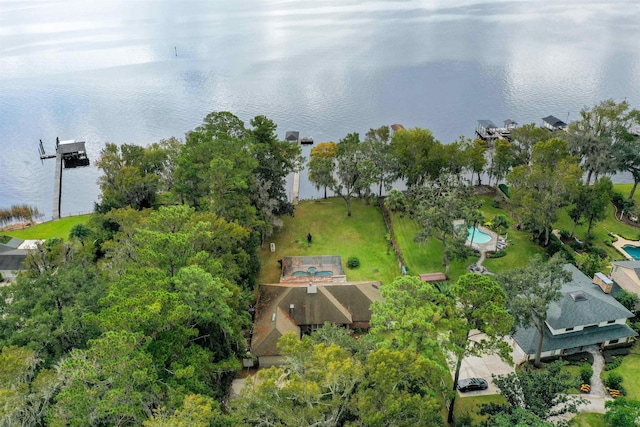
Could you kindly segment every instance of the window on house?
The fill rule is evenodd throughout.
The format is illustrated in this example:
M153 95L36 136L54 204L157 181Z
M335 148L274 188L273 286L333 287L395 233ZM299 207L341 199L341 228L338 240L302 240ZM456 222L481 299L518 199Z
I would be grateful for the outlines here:
M572 327L567 328L564 330L567 332L572 331L575 329Z
M606 323L608 324L612 324L616 322L615 320L610 320Z
M619 342L619 339L613 339L615 340L611 340L610 339L609 344L615 344Z

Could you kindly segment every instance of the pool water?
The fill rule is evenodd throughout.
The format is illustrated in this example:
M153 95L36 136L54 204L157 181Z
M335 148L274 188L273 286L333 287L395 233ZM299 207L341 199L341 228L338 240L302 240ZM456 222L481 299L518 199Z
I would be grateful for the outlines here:
M481 231L474 227L467 227L468 231L467 241L471 241L473 235L473 243L483 244L487 243L491 240L491 236ZM474 228L475 230L475 235L474 232Z
M324 276L328 277L333 275L333 271L317 271L313 272L307 271L294 271L291 275L295 277L304 276Z
M624 251L628 254L635 260L640 260L640 246L636 246L628 244L623 246Z

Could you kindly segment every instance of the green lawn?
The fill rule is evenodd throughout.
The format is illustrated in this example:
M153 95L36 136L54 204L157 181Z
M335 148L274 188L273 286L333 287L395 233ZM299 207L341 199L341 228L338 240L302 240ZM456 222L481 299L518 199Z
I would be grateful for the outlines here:
M606 250L608 255L613 259L620 259L624 256L615 249L604 244L605 240L612 240L608 235L608 231L630 240L636 240L640 239L640 227L634 227L618 221L614 217L615 207L610 203L607 208L607 215L605 220L595 223L592 230L593 237L592 242L595 246ZM560 213L558 221L554 224L554 228L566 230L570 233L573 227L573 222L569 217L567 212L569 208L565 208ZM622 194L627 197L631 189L631 184L617 184L613 186L615 191ZM587 224L577 226L575 236L582 241L586 239ZM636 205L640 205L640 191L636 191L634 198Z
M622 384L627 393L627 398L634 400L640 400L640 381L637 380L640 378L640 348L638 342L636 342L632 349L630 354L623 357L623 360L620 366L608 372L604 371L600 376L604 379L610 372L615 372L621 375L623 379Z
M395 213L392 216L396 238L401 249L410 274L416 274L432 272L444 272L444 266L442 266L442 243L433 237L427 244L414 242L414 237L418 230L418 225L406 215ZM544 252L539 246L531 242L529 233L517 231L510 227L507 236L509 245L506 251L507 255L501 258L487 259L484 264L491 272L500 272L526 265L531 257ZM499 214L503 214L513 223L512 219L505 210L491 206L494 198L484 196L480 197L483 203L481 209L487 221ZM466 267L477 259L477 255L465 261L451 261L449 276L452 282L456 281L458 277L466 272Z
M467 397L462 397L458 396L455 401L454 413L457 419L467 414L470 415L473 425L482 421L486 420L486 416L480 416L477 412L481 407L481 405L490 403L505 404L507 403L506 399L500 394L494 394L492 395L486 395Z
M340 198L302 201L296 208L294 217L285 217L283 229L268 238L264 249L260 251L261 269L258 283L278 283L280 278L280 271L277 260L287 256L332 255L342 256L343 267L349 281L379 280L387 284L399 275L399 267L392 250L388 250L388 246L385 237L387 233L382 214L377 204L369 204L356 200L352 200L352 216L348 217L345 202ZM361 264L359 268L351 270L346 268L346 260L352 256L358 257ZM313 235L312 243L308 245L306 237L309 232ZM276 251L272 253L268 245L275 242Z
M81 223L83 224L87 222L91 215L80 215L78 216L67 217L52 221L41 223L24 229L7 231L8 232L0 232L0 235L8 235L17 238L27 240L34 240L55 238L57 237L67 240L71 229L75 225Z
M572 427L605 427L604 414L594 413L580 413L571 420L569 425Z

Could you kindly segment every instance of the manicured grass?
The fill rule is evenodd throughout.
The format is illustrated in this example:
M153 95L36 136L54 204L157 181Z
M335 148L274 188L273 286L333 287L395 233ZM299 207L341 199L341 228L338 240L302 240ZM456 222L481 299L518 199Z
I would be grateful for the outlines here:
M637 378L640 378L640 348L637 341L629 354L623 357L623 360L620 366L610 371L603 371L601 376L604 380L612 371L622 376L623 379L622 384L627 393L627 398L631 400L640 400L640 383Z
M432 272L444 272L444 266L442 266L442 243L433 237L427 244L414 242L414 237L418 231L418 225L406 215L395 213L392 216L396 238L401 249L410 274L416 274ZM542 248L530 241L530 234L510 228L507 234L509 245L506 250L507 255L500 258L488 259L483 263L490 271L498 273L526 265L532 256L543 253ZM506 211L492 206L493 197L482 196L478 198L483 202L481 209L487 221L499 214L505 215L512 225L513 221ZM455 282L460 275L466 273L466 267L478 259L476 255L464 261L451 261L449 275L451 282Z
M500 404L507 404L506 398L499 394L494 394L492 395L487 395L464 397L458 396L455 401L454 413L457 419L467 414L470 415L474 425L482 421L486 420L487 416L481 416L477 413L483 404L493 403Z
M8 232L0 232L0 236L2 234L25 240L35 240L55 238L61 238L67 240L71 229L74 225L87 222L91 215L80 215L78 216L66 217L53 221L49 221L31 226L24 229L7 231Z
M280 270L277 260L287 256L338 255L342 257L343 268L348 280L353 281L379 280L387 284L400 275L399 267L392 250L388 250L388 245L385 239L387 231L382 214L377 204L369 204L356 200L352 200L352 216L348 217L345 202L340 198L302 201L296 208L294 217L285 217L283 228L267 239L264 249L260 251L261 270L258 283L278 283L280 279ZM355 255L360 261L360 267L351 270L346 267L347 258ZM308 233L312 234L312 243L308 245L306 237ZM269 246L272 241L276 247L275 252L271 252Z
M594 413L580 413L571 420L569 425L572 427L604 427L606 426L604 418L604 414Z
M636 227L628 225L615 219L615 207L610 203L607 208L607 214L605 220L595 223L592 229L592 242L594 246L604 249L610 258L615 259L619 259L624 258L622 254L615 249L604 244L605 240L613 240L608 235L608 231L630 240L636 240L640 239L640 227ZM560 212L558 221L554 224L554 228L565 230L569 232L573 229L573 221L569 218L568 213L569 208L565 208ZM631 189L632 184L618 184L614 185L614 191L622 194L627 197ZM575 236L579 239L585 241L587 229L588 224L583 224L576 228ZM640 205L640 191L636 191L634 198L636 205Z

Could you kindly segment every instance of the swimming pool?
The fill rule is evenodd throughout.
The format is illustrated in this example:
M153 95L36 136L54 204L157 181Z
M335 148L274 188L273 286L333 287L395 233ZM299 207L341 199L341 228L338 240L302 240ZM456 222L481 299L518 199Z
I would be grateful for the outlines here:
M291 275L295 277L306 276L320 276L329 277L333 275L333 271L311 271L307 270L309 271L294 271Z
M622 248L625 252L635 260L640 260L640 246L636 246L629 244L625 244Z
M491 238L491 236L485 233L474 227L467 227L468 232L467 241L471 241L473 235L473 243L482 244L484 244L490 242ZM475 230L475 235L474 232L474 228Z

